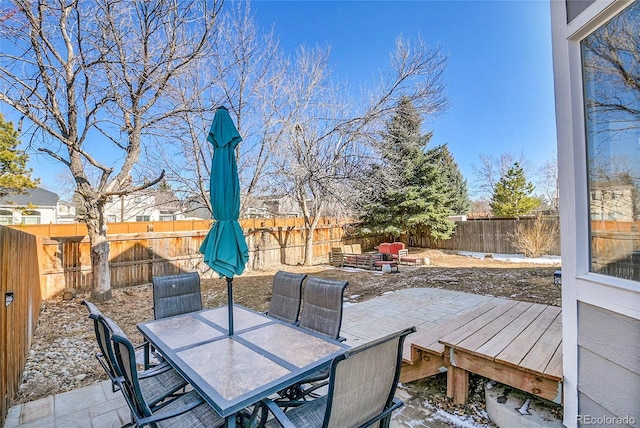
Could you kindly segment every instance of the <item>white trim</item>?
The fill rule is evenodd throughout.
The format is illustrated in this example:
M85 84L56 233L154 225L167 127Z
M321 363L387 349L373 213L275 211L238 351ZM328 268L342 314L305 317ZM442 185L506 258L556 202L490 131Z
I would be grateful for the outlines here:
M636 319L640 319L640 295L637 282L593 273L588 274L577 278L577 291L576 296L578 301L584 302L596 306ZM564 269L563 271L563 281L564 279Z
M564 425L570 428L576 426L576 418L578 411L577 380L577 329L576 260L576 216L578 212L574 195L576 162L574 160L574 129L571 125L572 121L572 108L571 73L569 60L569 46L567 42L567 18L565 1L551 1L551 9L556 117L558 148L557 146L558 159L561 242L562 247L561 251L563 260L562 312L563 332L563 395Z
M580 301L635 318L640 319L640 290L637 282L596 274L589 272L589 217L587 185L586 137L585 133L582 70L580 42L588 35L630 4L634 0L599 0L589 6L568 25L565 0L552 0L551 4L556 114L560 192L560 215L563 267L562 266L563 286L562 300L563 316L564 426L577 427L578 401L578 348L577 344L578 328L577 308Z

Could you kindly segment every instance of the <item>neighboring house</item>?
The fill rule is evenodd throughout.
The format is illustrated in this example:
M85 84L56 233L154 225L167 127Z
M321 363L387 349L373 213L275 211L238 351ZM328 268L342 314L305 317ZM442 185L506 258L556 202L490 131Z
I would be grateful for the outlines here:
M635 186L631 185L624 185L612 183L601 183L592 181L589 196L590 200L591 220L601 220L634 221L634 200Z
M282 195L252 196L248 197L244 196L242 201L244 208L243 218L262 218L285 217L302 217L303 213L297 200L293 197L289 195L284 194ZM329 203L324 207L322 216L329 217L348 217L351 213L347 213L337 204L333 204ZM316 210L312 199L308 199L307 203L310 211L310 215L315 215Z
M71 204L60 200L57 194L39 187L29 190L24 194L11 195L4 199L0 200L0 224L4 225L15 224L38 224L61 223L76 222L75 209Z
M114 197L106 204L105 213L108 222L113 223L117 222L168 221L180 220L185 218L182 206L179 201L175 198L171 192L159 190L144 190L146 191L122 196Z
M297 217L302 216L302 212L296 199L288 195L269 195L267 196L258 196L244 197L243 201L245 208L244 213L244 217L249 218L261 218L284 217Z
M57 223L73 223L77 222L76 209L74 205L70 203L63 201L58 201L57 208Z
M567 427L584 426L640 426L640 235L635 208L624 208L613 201L623 199L627 205L640 186L635 170L640 163L640 98L638 57L640 48L640 0L630 1L551 0L551 8L559 172L562 259L563 360L564 384L564 423ZM613 183L628 182L631 187L614 190ZM595 208L593 203L607 199ZM603 223L602 216L611 218Z

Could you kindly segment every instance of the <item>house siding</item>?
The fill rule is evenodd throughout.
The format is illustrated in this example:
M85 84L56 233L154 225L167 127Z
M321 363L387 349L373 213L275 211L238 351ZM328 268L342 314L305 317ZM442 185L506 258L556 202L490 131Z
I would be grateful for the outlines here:
M582 302L578 302L578 373L579 415L600 416L626 418L633 422L622 426L640 426L640 320L617 313Z
M580 393L579 396L579 415L595 417L600 418L606 418L611 419L617 417L615 415L594 401L584 394ZM583 423L582 425L588 425Z

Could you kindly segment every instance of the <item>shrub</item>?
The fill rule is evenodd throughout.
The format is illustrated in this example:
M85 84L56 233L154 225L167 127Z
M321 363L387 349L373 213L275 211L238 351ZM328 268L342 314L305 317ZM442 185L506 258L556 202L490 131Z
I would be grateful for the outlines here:
M511 241L516 248L523 252L526 257L538 257L547 253L555 245L559 231L557 221L546 220L540 215L538 215L531 226L526 226L522 224L517 225L515 232L510 235Z

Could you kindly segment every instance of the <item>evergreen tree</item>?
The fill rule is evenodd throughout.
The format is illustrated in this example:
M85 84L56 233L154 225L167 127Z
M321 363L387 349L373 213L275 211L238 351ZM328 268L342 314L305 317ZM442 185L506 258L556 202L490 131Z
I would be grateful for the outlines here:
M0 113L0 200L12 194L24 193L26 189L31 189L37 187L38 181L31 178L32 170L25 167L29 156L23 151L18 149L19 142L18 137L18 133L14 128L12 122L5 122L3 115Z
M440 146L424 152L432 133L421 134L421 118L410 101L402 99L397 108L397 112L387 125L387 129L379 149L383 162L372 171L371 180L382 185L374 186L369 199L369 204L364 208L363 221L365 226L376 232L386 233L395 236L411 231L427 230L433 239L448 239L453 232L455 224L446 218L462 209L466 214L465 203L469 204L466 189L466 184L446 146Z
M532 196L534 190L534 186L531 182L527 182L523 169L517 161L513 165L495 186L490 203L490 205L494 215L504 217L518 218L525 215L531 214L533 210L539 206L541 202L538 198Z
M418 112L408 98L402 98L399 103L396 109L396 113L387 125L386 131L383 135L383 140L379 150L382 156L384 162L383 167L387 170L386 172L396 176L400 173L403 178L410 180L412 175L412 170L415 164L423 153L431 137L431 133L425 134L421 134L421 126L422 120ZM398 185L406 184L402 182Z
M467 183L452 155L447 146L444 145L432 150L437 150L437 160L441 166L443 174L449 184L449 195L446 202L450 207L454 215L465 215L469 213L471 208L471 202L469 197Z

